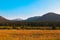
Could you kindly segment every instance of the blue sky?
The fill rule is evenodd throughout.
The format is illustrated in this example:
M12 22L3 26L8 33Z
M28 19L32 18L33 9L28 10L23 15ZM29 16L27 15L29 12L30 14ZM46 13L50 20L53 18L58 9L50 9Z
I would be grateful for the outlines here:
M40 16L46 14L48 12L54 12L59 14L60 12L60 0L0 0L0 16L6 17L8 19L23 18L24 19L35 16Z

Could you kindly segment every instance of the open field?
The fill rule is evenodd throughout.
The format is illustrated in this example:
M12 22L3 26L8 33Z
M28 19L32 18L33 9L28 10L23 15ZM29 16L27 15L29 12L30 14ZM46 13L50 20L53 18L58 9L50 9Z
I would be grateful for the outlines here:
M60 40L60 30L0 30L0 40Z
M53 30L52 28L54 27L50 26L35 26L37 27L31 26L16 26L13 28L13 26L0 26L0 30L3 29L10 29L8 30L14 29L21 30L21 29L26 30ZM56 26L54 30L59 30L60 30L60 26Z

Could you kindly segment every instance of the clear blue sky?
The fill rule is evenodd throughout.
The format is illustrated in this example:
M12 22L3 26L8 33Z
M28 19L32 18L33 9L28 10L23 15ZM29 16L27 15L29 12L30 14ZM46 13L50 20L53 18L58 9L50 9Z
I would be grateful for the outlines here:
M21 18L25 19L29 17L38 16L40 16L48 12L55 12L59 14L60 12L60 0L0 0L0 16L7 17L5 18L10 19Z

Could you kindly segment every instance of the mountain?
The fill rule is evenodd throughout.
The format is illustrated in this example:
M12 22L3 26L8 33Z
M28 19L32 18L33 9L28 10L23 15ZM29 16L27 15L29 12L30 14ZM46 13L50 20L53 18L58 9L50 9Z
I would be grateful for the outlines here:
M27 19L27 21L32 21L35 22L33 21L40 22L60 22L60 15L52 12L50 12L42 16L32 17Z
M44 16L39 16L31 17L25 20L18 18L13 20L9 20L1 16L0 17L0 24L2 22L11 21L9 22L14 21L14 22L17 21L22 21L35 22L60 22L60 15L52 12L50 12L43 15Z
M9 20L1 16L0 17L0 23L9 21Z
M9 20L5 18L1 16L0 16L0 21L6 21Z
M17 19L13 19L13 21L22 21L24 19L18 18Z
M36 21L41 18L39 17L41 16L34 16L36 17L31 17L26 20L27 21Z

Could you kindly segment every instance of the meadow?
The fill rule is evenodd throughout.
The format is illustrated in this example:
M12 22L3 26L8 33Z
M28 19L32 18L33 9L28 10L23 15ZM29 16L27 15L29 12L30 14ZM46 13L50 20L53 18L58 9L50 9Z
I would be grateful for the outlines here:
M0 31L1 29L5 29L12 30L10 29L22 30L53 30L55 29L52 29L52 26L34 26L36 27L32 26L13 26L15 27L11 26L0 26ZM59 30L60 30L60 27L58 26L54 28L56 29L55 30Z
M60 40L60 30L0 30L0 40Z

